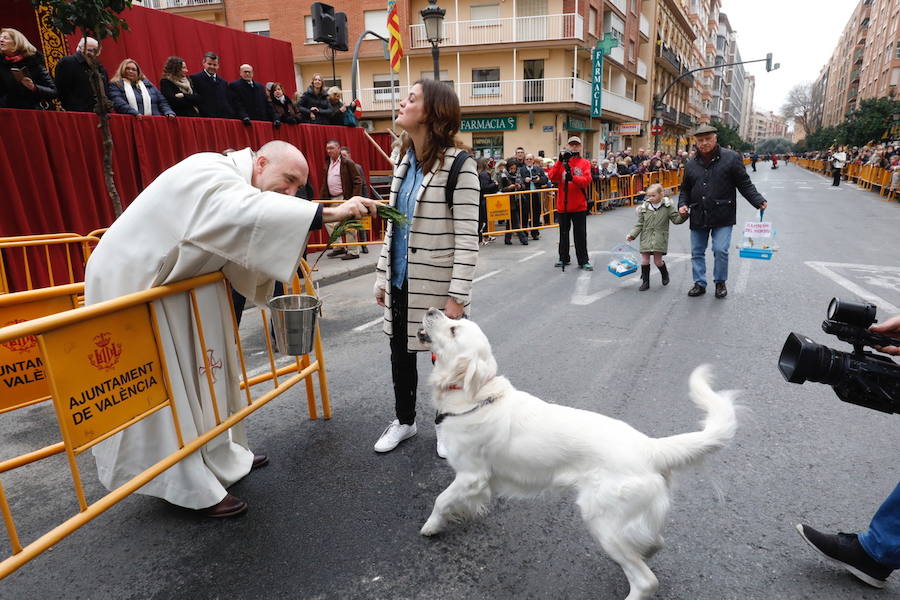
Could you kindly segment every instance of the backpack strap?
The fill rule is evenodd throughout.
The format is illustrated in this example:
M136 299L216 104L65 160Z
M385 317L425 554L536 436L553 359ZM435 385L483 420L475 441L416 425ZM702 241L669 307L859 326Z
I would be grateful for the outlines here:
M460 151L455 157L450 169L450 170L445 188L445 202L452 213L453 208L453 197L458 181L459 174L465 161L471 156L466 151Z

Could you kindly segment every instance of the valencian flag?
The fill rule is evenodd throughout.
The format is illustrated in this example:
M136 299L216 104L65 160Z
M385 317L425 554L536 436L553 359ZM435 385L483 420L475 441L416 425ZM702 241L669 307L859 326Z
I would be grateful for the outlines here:
M395 0L388 0L388 6L387 27L389 34L389 40L390 64L394 71L400 72L400 60L403 56L403 51L400 33L400 22L396 2Z

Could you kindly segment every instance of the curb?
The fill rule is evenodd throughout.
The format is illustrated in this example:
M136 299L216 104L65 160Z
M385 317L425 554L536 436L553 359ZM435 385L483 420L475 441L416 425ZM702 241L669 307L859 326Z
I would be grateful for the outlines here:
M327 273L323 273L319 272L319 276L313 280L321 286L323 286L347 280L364 275L374 275L376 268L376 264L361 264L350 267L342 268L335 272Z

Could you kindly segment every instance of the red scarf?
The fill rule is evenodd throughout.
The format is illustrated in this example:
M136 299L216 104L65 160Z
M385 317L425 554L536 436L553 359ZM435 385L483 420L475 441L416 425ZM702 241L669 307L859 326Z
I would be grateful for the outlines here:
M14 54L16 55L9 56L3 55L4 61L12 63L17 63L24 59L26 55L20 54Z

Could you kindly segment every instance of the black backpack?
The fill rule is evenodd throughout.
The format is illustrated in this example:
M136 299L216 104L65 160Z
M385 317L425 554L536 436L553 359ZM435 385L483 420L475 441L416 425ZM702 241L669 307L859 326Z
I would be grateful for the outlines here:
M453 206L453 197L458 181L458 177L463 164L470 156L466 151L460 151L456 156L451 166L447 181L445 188L445 201L452 214Z

